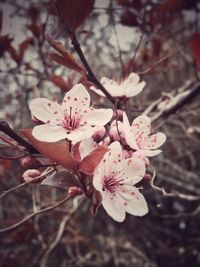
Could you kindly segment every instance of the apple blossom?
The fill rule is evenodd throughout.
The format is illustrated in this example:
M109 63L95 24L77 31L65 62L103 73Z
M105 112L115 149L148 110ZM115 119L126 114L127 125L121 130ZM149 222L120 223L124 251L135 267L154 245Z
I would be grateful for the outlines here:
M134 73L130 73L128 77L125 80L121 81L118 82L111 79L109 79L105 77L101 78L101 82L102 84L106 89L113 97L117 97L119 98L123 97L128 98L135 96L140 93L143 89L145 85L145 82L139 82L140 79L138 74ZM105 97L104 93L101 90L97 89L93 86L92 86L89 88L99 95Z
M145 166L142 160L129 158L125 160L122 155L122 149L120 143L116 141L109 145L110 151L106 153L101 161L95 170L93 180L93 184L95 189L99 191L102 197L102 204L105 209L110 216L115 220L119 222L124 221L126 212L136 216L141 216L145 215L148 211L147 204L143 196L139 191L134 185L141 181L145 174Z
M66 138L74 143L78 142L84 139L91 137L95 132L99 126L103 126L111 120L113 113L112 109L95 109L90 106L90 95L82 84L76 84L71 90L66 93L62 103L60 106L57 102L51 101L45 98L37 98L31 101L30 106L29 106L33 116L45 123L39 126L35 126L32 133L35 138L41 141L51 142L55 142Z
M123 119L123 123L125 135L125 139L128 145L132 148L140 153L144 156L150 157L158 154L162 151L156 148L158 148L165 142L166 138L165 134L160 132L155 134L150 135L151 133L151 127L150 118L145 115L138 116L133 122L131 126L130 125L126 114L124 111ZM137 156L138 158L138 154L137 152Z

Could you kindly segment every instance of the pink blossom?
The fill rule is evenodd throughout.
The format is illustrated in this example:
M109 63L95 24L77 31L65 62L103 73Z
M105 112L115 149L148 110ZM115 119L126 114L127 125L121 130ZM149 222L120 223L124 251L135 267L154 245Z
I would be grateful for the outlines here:
M23 177L23 178L25 182L29 182L38 177L41 175L41 171L40 171L37 169L29 169L25 171L22 177Z
M126 114L124 111L123 119L123 123L125 134L125 138L128 145L132 148L139 152L144 156L150 157L158 154L162 151L156 148L158 148L165 142L166 138L165 134L160 132L155 134L151 134L151 127L150 118L146 116L142 115L136 118L133 122L131 126L130 125ZM136 156L138 157L138 152Z
M147 204L143 196L139 191L134 185L141 181L145 174L145 166L142 160L136 159L124 159L122 155L122 149L120 143L116 141L109 145L110 151L106 153L101 161L95 170L93 180L93 184L96 190L100 191L102 198L102 204L105 209L110 216L115 220L119 222L124 221L126 212L136 216L141 216L145 215L148 211Z
M90 95L82 84L76 84L71 90L66 93L61 106L56 102L51 101L45 98L37 98L31 101L30 106L29 106L33 116L45 123L43 125L35 126L32 133L35 138L41 141L51 142L55 142L66 138L74 143L76 143L84 139L92 136L99 126L103 126L111 120L113 113L112 109L95 109L90 106Z
M111 79L109 79L105 77L101 78L101 82L102 84L110 94L114 97L122 97L129 98L135 96L140 93L143 89L145 85L145 82L139 82L140 78L139 78L138 74L134 73L130 73L128 77L125 80L121 81L118 82ZM101 96L103 96L105 97L104 93L100 90L95 88L96 87L92 86L89 88Z

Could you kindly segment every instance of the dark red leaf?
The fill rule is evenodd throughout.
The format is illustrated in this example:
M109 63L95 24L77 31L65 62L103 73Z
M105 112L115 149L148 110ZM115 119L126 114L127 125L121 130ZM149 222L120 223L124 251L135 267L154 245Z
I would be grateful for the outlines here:
M65 92L69 91L72 87L72 83L68 82L70 81L65 81L61 76L57 75L52 75L50 78L51 81L63 91Z
M41 36L42 32L42 26L41 25L33 24L28 24L30 25L26 25L26 28L31 31L33 35L37 38L39 38Z
M21 151L18 149L14 147L12 147L0 146L0 158L5 159L10 159L10 160L14 159L18 159L24 157L26 154L22 151Z
M199 33L194 33L191 37L189 41L189 45L192 52L192 54L199 69L200 69L200 33L198 32Z
M94 4L94 0L72 0L74 1L68 0L57 0L57 4L59 13L61 15L65 22L68 27L73 31L75 31L84 21L90 14L92 12Z
M3 56L4 53L9 50L12 40L13 41L12 37L11 39L8 35L3 35L1 36L0 37L0 57Z
M79 166L79 170L84 173L88 175L92 175L93 174L95 169L99 163L102 159L106 152L110 151L109 150L107 146L106 146L103 145L98 147L82 160Z
M30 129L21 129L20 131L36 149L42 154L46 156L50 159L61 165L67 169L77 171L78 165L77 161L75 161L72 157L70 152L69 151L69 145L68 143L64 141L59 143L53 143L43 142L39 141L32 136L32 130Z

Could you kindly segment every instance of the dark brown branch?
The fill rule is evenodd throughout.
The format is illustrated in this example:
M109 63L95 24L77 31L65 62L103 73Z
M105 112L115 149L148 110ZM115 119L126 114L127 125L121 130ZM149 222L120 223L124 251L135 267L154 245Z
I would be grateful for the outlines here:
M0 131L4 132L7 135L21 145L27 149L30 153L34 154L38 154L39 152L30 144L25 140L18 135L13 129L11 129L7 122L3 121L0 121Z

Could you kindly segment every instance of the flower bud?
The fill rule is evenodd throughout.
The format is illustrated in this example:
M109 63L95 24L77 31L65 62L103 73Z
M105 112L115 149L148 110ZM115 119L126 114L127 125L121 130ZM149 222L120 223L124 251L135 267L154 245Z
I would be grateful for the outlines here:
M97 144L99 142L102 140L106 133L106 130L104 126L100 127L99 128L95 133L93 136L95 142L96 140Z
M83 193L82 189L78 187L74 186L70 187L69 186L68 192L68 196L73 197L80 195Z
M42 172L36 169L29 169L24 172L23 176L22 176L25 182L29 182L38 177L42 174ZM35 179L37 180L33 181L33 183L37 183L40 179Z
M120 109L117 109L114 113L114 119L121 121L123 121L123 115L124 111Z

